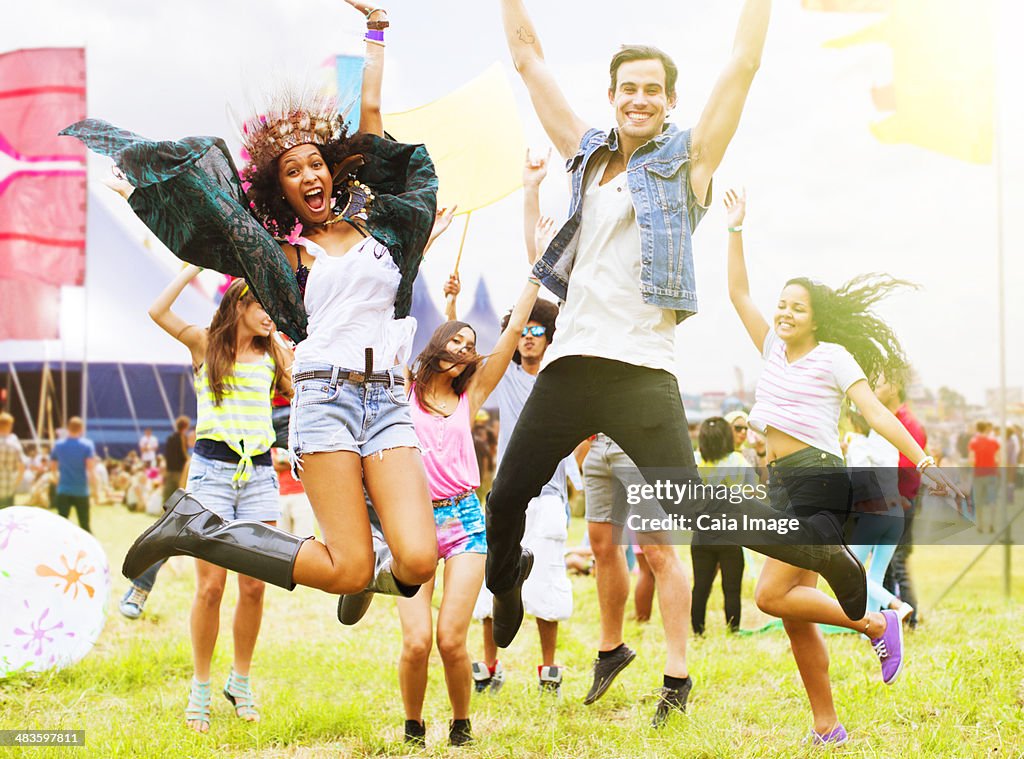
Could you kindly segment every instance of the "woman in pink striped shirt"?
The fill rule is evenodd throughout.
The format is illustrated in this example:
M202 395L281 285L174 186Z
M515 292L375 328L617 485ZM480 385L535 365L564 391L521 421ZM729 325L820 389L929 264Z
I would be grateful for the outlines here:
M765 361L748 422L767 437L770 497L775 506L805 516L825 511L846 518L850 501L850 481L843 462L838 429L841 404L848 396L874 430L892 443L935 483L934 493L959 492L888 409L875 397L870 384L884 370L889 377L907 367L903 352L891 328L870 310L887 293L910 284L881 274L858 277L836 291L804 277L788 280L779 297L771 326L750 297L743 249L742 226L745 215L745 193L728 192L725 199L729 225L728 283L731 300L747 332ZM835 712L828 672L828 652L817 623L832 624L866 634L881 662L883 682L892 683L901 672L903 660L902 628L896 611L868 611L863 619L849 620L836 600L816 588L818 575L768 558L754 593L758 607L782 619L812 708L814 722L811 738L815 745L842 745L848 737Z

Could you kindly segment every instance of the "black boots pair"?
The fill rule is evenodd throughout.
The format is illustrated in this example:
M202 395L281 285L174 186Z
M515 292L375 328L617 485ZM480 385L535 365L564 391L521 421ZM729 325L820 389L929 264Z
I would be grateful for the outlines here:
M473 742L470 720L466 719L454 719L449 724L449 744L453 746L464 746ZM404 743L425 748L425 722L406 719L404 730Z
M301 545L312 537L298 537L264 523L242 520L229 522L203 507L197 500L180 488L164 504L165 513L133 543L124 560L122 572L129 579L137 578L157 561L176 555L192 556L222 567L289 590L294 589L293 572L294 564Z

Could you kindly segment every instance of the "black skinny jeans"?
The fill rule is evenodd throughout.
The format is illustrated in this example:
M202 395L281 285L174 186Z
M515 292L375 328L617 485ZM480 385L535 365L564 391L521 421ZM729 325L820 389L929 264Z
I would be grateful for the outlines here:
M676 377L667 372L596 357L570 356L557 360L540 373L511 437L486 504L487 551L486 568L487 587L495 594L508 590L516 581L527 506L552 476L560 461L572 452L581 441L600 431L613 438L639 468L672 468L674 483L700 483ZM801 530L771 537L772 544L751 546L753 550L801 568L817 571L831 552L822 533L801 519ZM666 513L694 517L704 513L741 519L744 514L752 518L776 519L783 515L764 503L751 499L735 503L707 498L685 501L678 505L668 499L661 503ZM740 541L739 534L721 533L723 542Z
M691 608L691 623L694 634L703 634L705 629L706 609L712 586L719 567L721 568L724 609L727 625L732 632L739 630L742 606L741 599L742 578L745 564L742 548L738 546L722 545L703 545L695 542L691 546L691 558L693 570L693 586Z

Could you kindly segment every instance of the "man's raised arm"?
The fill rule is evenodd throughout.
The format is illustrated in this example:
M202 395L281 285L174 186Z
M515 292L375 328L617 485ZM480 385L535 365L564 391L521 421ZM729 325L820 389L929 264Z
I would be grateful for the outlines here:
M521 0L502 0L502 18L508 44L515 67L526 85L536 112L546 132L560 155L567 159L575 155L578 150L581 139L588 127L573 111L544 61L543 52L534 27Z
M746 0L740 17L731 59L718 80L692 135L693 164L690 175L692 191L702 204L706 204L711 179L736 131L751 83L760 65L771 9L771 0Z

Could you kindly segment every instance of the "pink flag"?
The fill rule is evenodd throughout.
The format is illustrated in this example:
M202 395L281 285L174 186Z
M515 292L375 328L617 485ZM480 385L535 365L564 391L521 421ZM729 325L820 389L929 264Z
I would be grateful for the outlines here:
M59 339L60 301L60 287L35 281L18 281L11 279L0 278L0 340L26 340Z
M84 146L76 140L56 136L60 129L85 117L85 55L81 48L18 50L0 55L0 280L44 283L55 286L84 284L85 265L86 175ZM39 295L48 303L59 296L59 290ZM57 321L40 326L43 332L55 332ZM17 289L5 286L5 294Z

